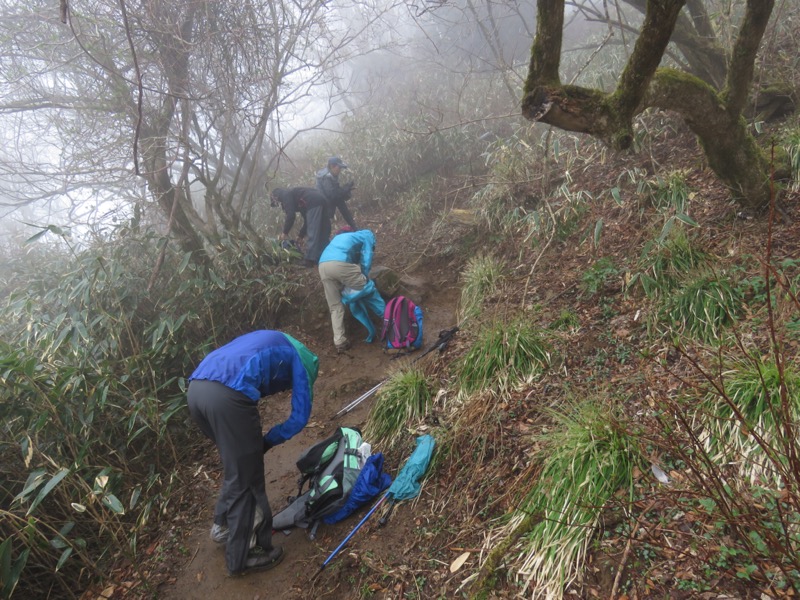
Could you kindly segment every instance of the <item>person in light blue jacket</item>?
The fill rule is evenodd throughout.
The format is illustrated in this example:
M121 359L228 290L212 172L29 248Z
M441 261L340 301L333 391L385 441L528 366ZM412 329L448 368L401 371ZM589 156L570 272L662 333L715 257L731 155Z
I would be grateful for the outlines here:
M313 399L313 386L318 373L318 358L302 344L287 334L277 331L259 330L238 337L207 355L188 379L189 385L187 393L190 415L201 430L217 447L223 464L224 479L215 509L211 537L215 542L226 545L226 564L231 575L270 568L278 564L283 556L283 548L272 546L272 513L267 499L264 470L264 455L268 449L284 442L302 430L309 420ZM288 389L292 390L291 413L284 423L275 425L264 435L257 405L260 399Z
M345 302L349 304L354 315L367 327L369 334L367 341L371 342L374 338L375 332L366 309L370 309L382 319L385 304L373 282L369 278L376 241L373 232L369 230L349 231L344 227L331 241L322 253L319 262L319 271L330 312L335 347L340 354L350 348L350 343L346 335L344 320L344 310Z

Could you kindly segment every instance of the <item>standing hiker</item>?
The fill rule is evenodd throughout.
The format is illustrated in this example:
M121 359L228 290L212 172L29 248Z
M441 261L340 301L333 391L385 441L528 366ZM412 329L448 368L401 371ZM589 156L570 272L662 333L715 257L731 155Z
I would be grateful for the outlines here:
M329 219L333 220L337 208L348 226L354 230L358 229L346 202L350 197L355 186L352 181L340 187L339 176L342 170L349 167L338 157L330 157L326 167L316 173L316 187L326 198Z
M369 336L366 341L371 342L375 334L374 328L369 319L367 308L382 318L385 304L374 283L369 277L375 245L375 235L369 230L364 229L359 231L342 231L335 236L322 253L319 263L319 271L330 312L335 347L339 354L351 348L344 326L345 304L349 305L353 314L368 328Z
M223 484L215 507L211 536L214 542L227 544L225 555L227 567L231 575L272 568L283 559L283 548L272 544L272 514L266 494L264 467L264 455L268 449L291 438L305 427L310 415L313 397L313 387L318 371L318 358L292 336L277 331L259 330L241 336L208 354L189 378L188 403L190 414L203 433L215 443L222 461L224 472ZM291 415L285 422L273 426L267 433L263 433L257 403L261 398L292 388Z
M316 266L323 250L329 241L331 229L326 200L320 191L312 188L301 187L277 188L271 192L271 203L273 207L280 205L285 213L284 223L280 239L286 241L295 222L296 214L300 212L303 222L298 235L298 242L302 249L305 237L309 236L304 249L304 265L308 267Z

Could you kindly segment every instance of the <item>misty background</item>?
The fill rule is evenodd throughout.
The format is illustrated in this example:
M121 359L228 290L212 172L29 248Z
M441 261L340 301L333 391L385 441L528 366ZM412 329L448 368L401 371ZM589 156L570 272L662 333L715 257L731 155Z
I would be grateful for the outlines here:
M480 164L479 156L490 142L526 127L518 117L518 106L535 24L535 3L462 1L449 3L335 2L160 3L72 2L58 10L52 2L3 0L0 49L3 54L0 103L0 197L3 253L15 252L24 241L48 226L56 233L71 234L72 244L112 236L122 227L145 225L164 232L171 217L175 235L187 250L197 250L222 233L254 235L252 219L267 210L265 185L313 185L313 174L330 154L344 156L359 182L359 200L370 201L406 183L367 164L405 161L380 154L398 137L412 140L416 150L436 139L448 139L425 169L437 169L447 162ZM573 27L583 45L604 27Z

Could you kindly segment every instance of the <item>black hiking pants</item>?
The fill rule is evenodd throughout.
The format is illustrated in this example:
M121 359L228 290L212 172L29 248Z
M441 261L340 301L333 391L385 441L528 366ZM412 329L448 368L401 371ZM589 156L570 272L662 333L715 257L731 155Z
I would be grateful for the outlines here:
M243 394L218 382L203 380L192 380L189 385L187 396L190 414L203 433L215 443L220 454L224 471L224 479L214 513L214 524L229 527L229 536L226 549L226 565L231 574L244 570L251 543L251 536L255 536L255 543L268 551L272 551L272 513L266 496L263 450L263 436L260 417L256 403ZM257 506L263 514L263 520L253 531Z
M307 208L305 219L308 237L305 250L304 259L318 263L320 256L330 240L331 226L331 222L324 201L320 205Z

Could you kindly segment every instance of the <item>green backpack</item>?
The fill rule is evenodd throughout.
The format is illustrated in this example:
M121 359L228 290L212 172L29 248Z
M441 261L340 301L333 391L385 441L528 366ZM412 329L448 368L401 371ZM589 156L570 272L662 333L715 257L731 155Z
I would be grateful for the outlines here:
M339 510L346 502L360 471L358 460L358 449L363 443L360 431L354 428L340 427L332 436L310 447L301 453L296 464L300 472L298 496L289 498L289 506L273 517L273 528L280 530L295 526L311 529L310 537L314 539L319 521L325 516ZM303 489L308 482L309 488L304 494Z

